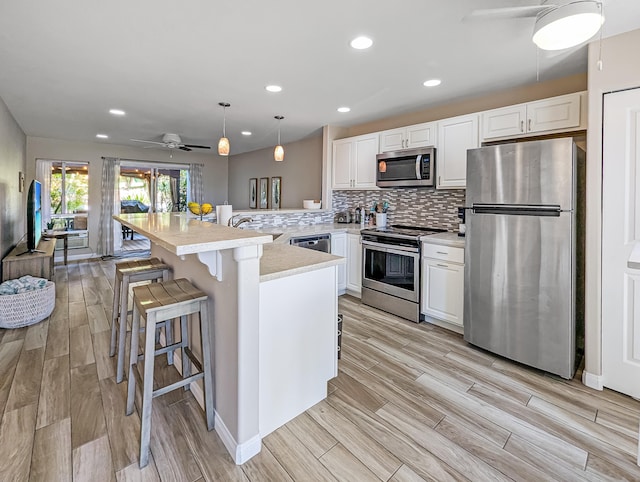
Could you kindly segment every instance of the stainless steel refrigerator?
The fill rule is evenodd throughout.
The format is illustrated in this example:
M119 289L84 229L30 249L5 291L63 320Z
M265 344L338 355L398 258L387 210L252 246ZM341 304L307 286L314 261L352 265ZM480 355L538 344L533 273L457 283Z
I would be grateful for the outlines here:
M505 144L469 150L467 160L464 338L470 343L508 358L566 378L571 378L575 371L577 332L583 329L583 202L584 151L578 148L571 138Z

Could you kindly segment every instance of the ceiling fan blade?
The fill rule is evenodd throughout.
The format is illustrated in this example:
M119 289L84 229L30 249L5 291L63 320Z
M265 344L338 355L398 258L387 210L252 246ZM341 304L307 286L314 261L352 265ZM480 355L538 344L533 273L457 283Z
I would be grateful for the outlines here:
M193 150L188 147L184 145L180 145L182 146L177 147L181 150L189 152Z
M130 139L130 141L146 143L153 144L161 145L164 146L165 144L161 142L151 141L135 139Z
M184 147L194 148L203 149L211 149L211 147L210 146L196 145L187 144L183 144Z
M521 18L534 17L546 10L557 8L557 5L551 4L547 4L543 5L537 5L514 7L509 7L489 9L480 9L472 11L464 17L464 20L480 20L491 19L514 18Z

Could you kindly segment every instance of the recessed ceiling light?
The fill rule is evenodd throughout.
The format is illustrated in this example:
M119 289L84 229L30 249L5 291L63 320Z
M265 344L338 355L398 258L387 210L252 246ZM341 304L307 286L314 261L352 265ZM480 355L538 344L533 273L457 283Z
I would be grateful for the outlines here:
M277 85L268 85L264 88L268 91L271 92L280 92L282 91L282 87Z
M105 134L96 134L96 138L104 139L108 139L109 136Z
M431 79L424 82L423 85L427 87L433 87L437 86L441 84L441 80L439 79Z
M245 136L248 136L252 135L252 132L248 131L241 131L241 134Z
M345 113L350 112L351 109L349 107L343 106L338 108L337 111L341 113Z
M359 50L366 49L372 46L373 42L369 37L364 36L360 36L355 38L350 42L351 47Z
M125 111L124 111L120 109L111 109L110 108L109 113L116 116L123 116L126 114Z

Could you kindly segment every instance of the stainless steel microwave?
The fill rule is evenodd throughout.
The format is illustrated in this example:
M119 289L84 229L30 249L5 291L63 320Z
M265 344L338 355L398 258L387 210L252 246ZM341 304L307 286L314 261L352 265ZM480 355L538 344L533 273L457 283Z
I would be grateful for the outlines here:
M376 156L377 162L377 166L376 183L378 187L401 187L424 186L435 186L435 147L422 147L424 148L409 149L391 152L385 152Z

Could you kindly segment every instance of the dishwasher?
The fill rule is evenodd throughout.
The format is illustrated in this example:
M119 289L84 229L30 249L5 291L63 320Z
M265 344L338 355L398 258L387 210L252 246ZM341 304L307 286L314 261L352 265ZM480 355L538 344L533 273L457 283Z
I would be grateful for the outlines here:
M319 235L310 235L306 236L294 237L290 239L290 245L324 252L329 253L331 252L331 238L330 234L321 234Z

